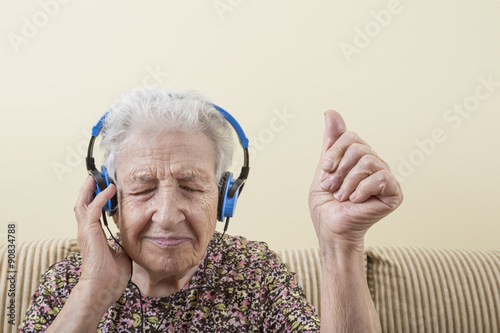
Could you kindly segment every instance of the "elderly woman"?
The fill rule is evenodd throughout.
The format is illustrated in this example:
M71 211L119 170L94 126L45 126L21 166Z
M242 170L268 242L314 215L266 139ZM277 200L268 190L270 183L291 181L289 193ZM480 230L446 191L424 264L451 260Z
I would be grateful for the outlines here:
M105 119L102 142L105 152L105 164L116 185L110 185L93 199L95 183L91 176L85 181L74 209L78 225L78 237L81 253L72 253L63 261L55 264L43 275L21 328L21 332L43 331L52 332L161 332L169 331L212 332L263 332L320 331L320 324L316 313L282 262L264 243L249 241L242 237L222 235L215 231L217 215L220 179L232 160L231 128L218 110L198 94L141 89L119 98ZM321 330L325 332L374 332L380 330L377 314L372 303L364 275L363 246L364 236L369 227L395 209L403 201L400 187L388 167L367 144L354 133L348 132L340 114L329 110L325 115L326 126L321 157L309 192L309 207L319 242L322 262L322 278ZM118 242L107 240L100 223L102 207L117 194L117 210L113 218L119 230Z

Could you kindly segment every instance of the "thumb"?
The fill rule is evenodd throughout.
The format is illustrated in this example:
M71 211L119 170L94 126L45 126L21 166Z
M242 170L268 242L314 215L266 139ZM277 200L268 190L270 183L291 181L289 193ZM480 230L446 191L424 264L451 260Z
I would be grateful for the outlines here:
M325 130L323 140L322 155L324 155L328 150L347 129L344 121L340 114L336 111L332 110L325 111Z

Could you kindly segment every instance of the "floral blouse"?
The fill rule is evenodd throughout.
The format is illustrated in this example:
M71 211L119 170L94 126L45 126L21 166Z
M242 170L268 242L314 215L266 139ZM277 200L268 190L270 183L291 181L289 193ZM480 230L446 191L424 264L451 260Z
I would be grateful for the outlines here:
M97 332L143 332L185 332L319 332L320 323L313 307L305 298L302 288L296 284L294 274L289 272L276 253L268 249L267 243L250 241L240 236L224 236L219 245L215 248L220 235L216 232L198 269L184 289L166 297L150 297L142 295L142 315L140 310L141 300L135 287L129 284L123 294L104 314L98 326ZM81 253L70 253L65 259L51 266L41 277L41 284L32 297L30 305L19 332L44 332L55 319L78 280L81 272L82 258ZM209 254L206 267L204 259ZM111 246L115 247L114 241L110 241Z

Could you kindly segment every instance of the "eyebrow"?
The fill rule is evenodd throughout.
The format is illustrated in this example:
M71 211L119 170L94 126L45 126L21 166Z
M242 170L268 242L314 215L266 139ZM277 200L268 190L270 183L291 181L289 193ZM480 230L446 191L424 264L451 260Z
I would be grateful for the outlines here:
M176 177L177 179L185 181L193 181L199 180L203 181L208 180L209 177L206 175L202 173L196 171L192 171L188 173L184 173Z
M146 174L138 174L134 175L131 175L130 178L131 181L138 181L143 183L147 183L152 182L156 180L156 178L154 175Z
M174 175L176 179L184 181L198 181L196 180L204 181L208 180L210 177L204 173L197 170L182 170L179 175ZM133 183L137 181L143 183L148 183L158 181L155 175L144 173L140 173L136 174L132 174L129 178Z

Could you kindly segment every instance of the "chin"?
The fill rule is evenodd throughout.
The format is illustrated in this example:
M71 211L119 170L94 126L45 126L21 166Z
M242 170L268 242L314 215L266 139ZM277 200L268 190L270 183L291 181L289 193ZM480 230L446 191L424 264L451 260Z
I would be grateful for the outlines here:
M154 249L148 248L147 254L142 256L141 265L148 270L156 273L175 274L183 273L200 264L203 253L198 256L191 243L185 243L164 249L156 247Z

